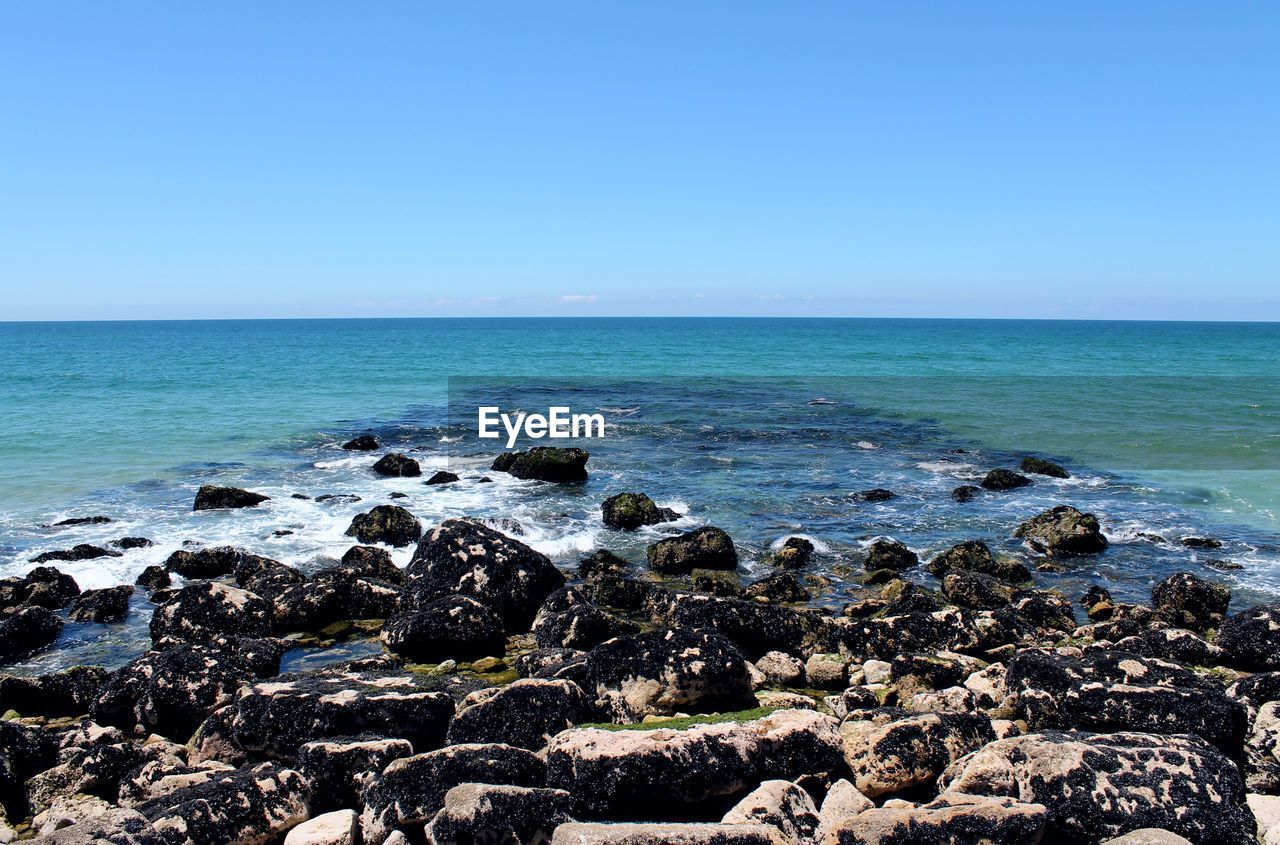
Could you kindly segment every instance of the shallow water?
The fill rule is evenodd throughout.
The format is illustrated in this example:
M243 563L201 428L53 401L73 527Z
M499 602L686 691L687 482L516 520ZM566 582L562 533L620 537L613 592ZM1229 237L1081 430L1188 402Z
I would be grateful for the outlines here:
M1280 594L1280 533L1276 525L1276 374L1280 368L1280 327L1247 325L798 320L412 321L0 325L0 348L9 362L0 403L0 574L23 573L39 551L141 535L157 543L116 558L57 564L86 588L126 582L185 543L236 545L310 569L352 544L343 534L354 515L402 491L401 503L428 524L463 515L516 520L523 540L566 566L601 544L637 561L661 530L714 523L729 531L741 548L744 580L767 572L762 556L792 533L812 537L820 550L814 573L842 573L876 535L896 536L924 556L974 536L1010 553L1025 553L1011 535L1020 520L1063 501L1097 513L1113 546L1101 556L1073 561L1067 573L1036 578L1074 594L1096 579L1125 599L1147 599L1151 585L1174 570L1189 569L1234 584L1236 608ZM607 416L608 437L589 442L591 479L583 486L545 485L487 471L501 443L474 440L474 408L481 403L532 410L558 403ZM8 669L38 672L82 661L115 666L145 648L149 605L136 597L129 622L119 625L68 625L57 647ZM1074 475L958 505L948 492L1031 452L1062 461ZM611 493L639 489L685 514L679 523L626 535L603 529L598 504ZM445 466L464 477L457 485L427 487L418 479L381 479L368 469L380 454L393 449L414 454L426 475ZM210 482L249 487L273 498L259 509L193 513L195 488ZM385 443L380 453L344 453L339 443L369 429ZM113 523L56 529L39 527L63 517L108 514ZM1190 550L1175 541L1192 533L1220 538L1221 550ZM896 491L887 503L860 503L850 494L875 486ZM838 575L822 602L838 605L856 585ZM1205 568L1208 559L1227 559L1245 567L1234 573ZM314 500L325 493L359 495L361 502Z

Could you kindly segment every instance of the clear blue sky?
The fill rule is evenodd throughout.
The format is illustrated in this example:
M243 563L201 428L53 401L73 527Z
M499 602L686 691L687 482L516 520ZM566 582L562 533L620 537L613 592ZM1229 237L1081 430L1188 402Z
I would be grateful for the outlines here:
M1255 2L607 3L151 3L94 1L2 3L0 11L0 319L542 314L745 314L1280 319L1280 4Z

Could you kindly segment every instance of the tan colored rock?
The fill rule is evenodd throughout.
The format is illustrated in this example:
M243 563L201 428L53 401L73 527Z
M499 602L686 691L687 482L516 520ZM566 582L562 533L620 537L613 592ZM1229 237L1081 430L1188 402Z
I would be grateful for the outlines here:
M788 841L809 841L818 829L819 819L817 809L807 792L790 781L776 779L764 782L728 811L722 819L722 824L758 824L771 826L779 831Z
M303 822L289 831L284 840L284 845L360 845L361 840L357 815L354 810L344 809L323 814Z
M932 845L964 845L981 842L985 845L1026 845L1040 841L1048 813L1042 805L1021 803L1009 798L991 798L956 795L942 798L923 806L890 806L870 809L847 818L836 827L824 829L821 845L898 845L902 843L928 843Z
M886 722L879 720L845 721L840 728L845 760L853 776L852 781L859 791L873 799L932 783L950 764L995 739L990 720L978 714L930 713L901 718Z
M764 825L733 825L698 823L690 824L649 823L570 823L557 827L550 845L786 845L787 841L774 828Z

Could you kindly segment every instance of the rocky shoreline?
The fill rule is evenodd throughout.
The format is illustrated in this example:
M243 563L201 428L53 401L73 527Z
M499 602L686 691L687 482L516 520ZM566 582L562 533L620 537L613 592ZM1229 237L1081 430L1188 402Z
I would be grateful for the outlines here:
M721 843L1208 843L1280 842L1280 603L1233 610L1229 588L1186 572L1157 583L1148 604L1119 602L1097 584L1078 608L1058 591L1032 586L1032 569L1051 577L1106 549L1098 519L1065 504L1026 517L1017 532L1025 553L1001 556L975 538L925 560L887 536L869 547L856 599L835 611L810 604L823 579L806 572L819 552L804 537L791 537L772 557L773 573L743 585L733 539L714 525L670 534L650 545L643 563L598 548L570 572L489 522L455 518L427 527L405 508L389 503L356 516L347 553L313 575L244 548L182 549L129 585L83 591L55 563L111 556L149 540L123 537L114 548L84 545L46 556L25 576L0 580L0 660L10 661L51 645L67 619L109 625L124 618L135 590L150 597L152 650L116 671L84 666L38 677L0 676L0 842L351 845L390 843ZM555 485L586 479L586 451L542 448L499 456L490 470ZM298 645L322 647L347 637L379 637L382 653L310 671L280 674L281 656ZM602 501L601 523L617 533L670 522L677 516L639 491ZM194 509L258 508L270 500L252 491L210 486L199 490ZM1024 474L995 468L978 487L956 488L956 507L984 490L993 495L1030 483ZM373 470L391 477L421 476L416 460L390 453ZM1059 465L1030 457L1021 472L1062 477ZM414 548L408 567L395 566L387 548ZM437 472L427 484L485 482ZM375 451L373 438L356 438L348 450ZM894 495L878 488L860 493L869 502Z

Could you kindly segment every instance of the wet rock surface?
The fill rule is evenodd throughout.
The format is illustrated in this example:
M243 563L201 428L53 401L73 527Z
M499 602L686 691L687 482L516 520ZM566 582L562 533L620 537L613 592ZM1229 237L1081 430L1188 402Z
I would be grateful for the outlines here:
M536 447L524 452L512 452L504 453L494 460L491 470L508 473L520 479L544 481L558 483L573 483L586 481L588 477L586 466L590 454L585 450L576 448Z

